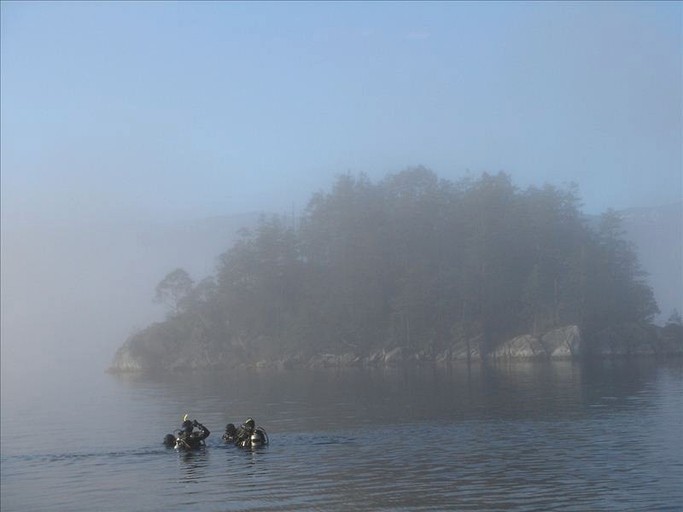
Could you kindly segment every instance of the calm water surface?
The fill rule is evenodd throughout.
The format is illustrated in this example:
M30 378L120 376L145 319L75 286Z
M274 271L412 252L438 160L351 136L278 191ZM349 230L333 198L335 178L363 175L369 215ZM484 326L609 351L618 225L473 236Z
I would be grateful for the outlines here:
M1 511L182 510L202 511L417 510L550 511L683 510L683 361L666 362L617 362L588 365L561 363L443 369L407 368L389 370L259 371L168 380L110 376L96 371L45 376L46 385L40 390L22 394L16 384L2 387ZM186 412L213 431L204 450L187 455L162 447L162 435L177 428ZM227 422L240 423L249 415L270 432L271 446L251 452L221 444L220 437Z

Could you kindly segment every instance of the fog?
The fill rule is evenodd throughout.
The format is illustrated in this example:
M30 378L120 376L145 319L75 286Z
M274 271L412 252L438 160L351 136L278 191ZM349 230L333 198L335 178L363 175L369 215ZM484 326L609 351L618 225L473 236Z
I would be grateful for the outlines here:
M518 186L577 183L586 213L680 202L682 196L681 3L329 3L1 3L2 394L26 384L26 376L88 368L101 372L129 333L165 315L152 301L154 286L171 269L182 266L197 280L212 272L216 256L229 247L238 224L254 222L250 211L299 215L312 194L331 185L337 173L365 172L374 180L412 165L423 165L454 181L470 173L507 171ZM670 234L680 244L681 232Z
M115 351L132 332L164 317L165 309L153 301L155 285L173 268L183 267L199 280L213 272L216 257L230 246L239 227L254 224L255 215L207 219L202 221L170 224L114 224L42 226L2 229L2 331L3 381L11 385L32 375L59 373L82 366L89 366L100 372L106 368Z

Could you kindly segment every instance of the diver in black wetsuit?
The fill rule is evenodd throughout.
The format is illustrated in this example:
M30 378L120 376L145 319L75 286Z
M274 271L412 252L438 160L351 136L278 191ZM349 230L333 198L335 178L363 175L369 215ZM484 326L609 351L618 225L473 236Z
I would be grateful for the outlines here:
M265 431L262 427L256 427L255 422L252 418L248 418L240 427L235 434L235 440L234 442L236 446L249 448L266 445L269 443L268 437Z
M226 443L234 444L236 439L237 429L233 423L227 423L225 431L222 437L223 441Z
M164 446L171 448L175 446L176 441L176 437L172 434L166 434L164 437L163 442Z
M203 425L196 420L196 419L192 421L188 419L183 422L179 433L175 441L175 448L181 450L189 450L198 448L204 445L204 440L210 435L210 431ZM193 431L195 426L200 430Z
M235 437L235 445L242 447L249 447L251 443L251 436L255 429L255 422L252 418L248 418L237 430Z

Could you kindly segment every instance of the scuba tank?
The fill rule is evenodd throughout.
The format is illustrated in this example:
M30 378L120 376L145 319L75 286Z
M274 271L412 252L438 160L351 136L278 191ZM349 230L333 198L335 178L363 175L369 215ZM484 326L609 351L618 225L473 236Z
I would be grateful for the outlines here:
M269 442L268 437L266 431L260 426L255 429L250 438L251 445L252 447L263 446L267 445Z

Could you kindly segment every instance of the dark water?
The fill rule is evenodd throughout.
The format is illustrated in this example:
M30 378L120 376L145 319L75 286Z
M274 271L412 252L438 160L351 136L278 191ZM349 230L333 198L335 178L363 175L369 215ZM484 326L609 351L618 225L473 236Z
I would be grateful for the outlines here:
M236 373L229 376L195 376L173 381L121 378L98 373L90 375L62 374L46 379L47 385L27 393L2 389L1 511L182 510L202 511L417 510L551 511L683 510L683 362L668 362L640 361L583 365L564 363L442 369L346 370ZM186 412L213 430L205 450L187 455L163 448L161 437L177 427ZM219 439L226 422L240 422L247 416L252 416L270 432L271 445L253 452L222 445Z

